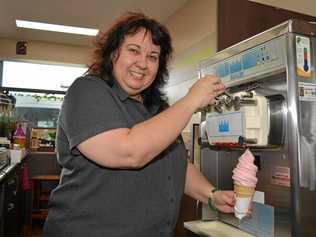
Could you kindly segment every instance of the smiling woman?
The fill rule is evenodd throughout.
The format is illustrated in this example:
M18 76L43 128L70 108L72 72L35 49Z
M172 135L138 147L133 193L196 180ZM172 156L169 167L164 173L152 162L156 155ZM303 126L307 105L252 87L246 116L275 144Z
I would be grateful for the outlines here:
M187 153L180 134L194 112L199 108L213 102L215 97L223 92L224 88L219 79L213 76L206 76L193 85L186 96L170 107L162 90L168 76L168 64L172 53L171 40L168 30L157 21L139 13L129 13L121 17L107 32L99 34L96 41L95 59L91 64L87 75L77 79L70 87L64 99L57 125L57 158L63 169L60 184L51 195L49 213L44 228L44 237L93 236L105 236L170 237L176 224L183 192L206 203L210 195L215 207L226 212L232 212L233 192L210 192L214 188L193 165L187 163Z

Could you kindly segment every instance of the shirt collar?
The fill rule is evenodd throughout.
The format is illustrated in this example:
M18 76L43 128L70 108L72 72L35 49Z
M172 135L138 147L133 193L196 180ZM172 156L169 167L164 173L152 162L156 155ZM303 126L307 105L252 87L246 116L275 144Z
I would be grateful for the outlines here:
M118 95L119 98L122 102L128 99L129 97L129 96L121 87L118 82L114 79L113 80L113 84L112 88L114 92ZM156 105L153 105L149 108L147 108L150 113L150 114L155 115L158 111L160 107L161 106L154 104Z
M127 93L122 89L118 82L114 79L113 80L113 87L112 87L114 92L117 94L121 101L124 101L129 97Z

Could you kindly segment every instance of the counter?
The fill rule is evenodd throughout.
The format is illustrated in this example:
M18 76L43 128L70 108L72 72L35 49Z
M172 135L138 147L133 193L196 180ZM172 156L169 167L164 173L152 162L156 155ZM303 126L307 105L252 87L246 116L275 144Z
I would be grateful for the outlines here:
M254 237L254 236L222 222L215 220L211 220L213 221L198 221L184 222L184 227L189 230L195 234L199 236L210 237L230 237L234 236L243 237Z
M20 163L23 163L24 158L28 155L27 151L24 155L25 156L21 159L22 161L18 163L12 163L9 165L8 165L2 169L1 168L0 175L0 183L4 180L9 173L20 165L22 164Z
M24 222L25 214L24 216L25 211L24 210L25 205L24 193L22 185L22 174L24 165L23 161L19 163L13 163L5 167L1 170L0 185L0 236L19 237Z
M52 151L30 151L30 154L33 155L33 154L38 155L56 155L56 152Z

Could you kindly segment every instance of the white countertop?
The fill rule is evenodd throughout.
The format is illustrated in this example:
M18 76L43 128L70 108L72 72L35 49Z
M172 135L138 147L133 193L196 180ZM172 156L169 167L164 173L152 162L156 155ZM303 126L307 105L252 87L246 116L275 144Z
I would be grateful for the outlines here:
M211 221L198 221L184 222L184 227L194 233L201 236L214 237L233 237L231 236L238 237L254 237L254 236L250 234L222 222L215 220Z

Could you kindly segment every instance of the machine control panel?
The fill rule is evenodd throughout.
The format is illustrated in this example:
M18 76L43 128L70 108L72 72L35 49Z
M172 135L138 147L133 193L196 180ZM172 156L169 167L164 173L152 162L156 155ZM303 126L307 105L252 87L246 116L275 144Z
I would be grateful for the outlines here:
M230 57L226 60L213 64L208 64L207 61L200 65L201 75L210 74L214 74L218 76L226 86L235 85L243 83L247 80L253 80L256 76L273 71L284 68L284 56L282 44L283 38L279 38L270 42L267 42L254 48L248 50L235 56Z

